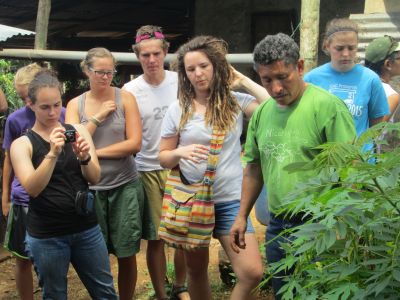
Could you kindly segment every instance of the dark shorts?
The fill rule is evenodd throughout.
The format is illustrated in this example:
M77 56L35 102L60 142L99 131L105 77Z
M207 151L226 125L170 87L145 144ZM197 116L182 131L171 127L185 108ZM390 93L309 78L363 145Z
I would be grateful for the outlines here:
M28 207L17 204L12 204L9 213L4 243L4 247L9 250L12 254L16 256L24 259L28 259L28 255L25 249L25 245L26 227L27 219Z
M119 258L128 257L136 254L140 249L140 243L141 239L145 234L143 228L148 228L143 223L148 221L143 218L145 195L141 180L138 179L124 184L118 187L104 191L96 191L96 211L99 223L109 252Z

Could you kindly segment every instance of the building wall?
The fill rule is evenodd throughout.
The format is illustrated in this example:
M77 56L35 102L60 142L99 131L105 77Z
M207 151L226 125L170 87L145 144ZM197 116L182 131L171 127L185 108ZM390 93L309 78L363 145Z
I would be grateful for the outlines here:
M398 0L365 0L365 8L364 12L365 14L378 13L400 13L400 1Z
M207 34L221 37L228 41L231 53L247 53L252 51L257 41L253 40L253 36L263 36L263 33L268 34L279 32L279 26L276 21L279 13L292 15L293 24L281 24L282 29L289 27L295 29L299 23L301 15L301 0L231 0L227 1L217 0L212 1L198 0L195 3L195 16L194 35ZM320 7L320 32L322 35L326 22L335 17L347 17L351 14L360 13L364 13L364 4L365 0L321 0ZM265 14L265 29L260 26L253 28L254 20L261 14ZM320 63L327 59L321 52L319 59ZM269 32L268 28L273 28L274 32ZM294 35L298 41L298 33ZM269 12L274 12L274 14L268 14Z

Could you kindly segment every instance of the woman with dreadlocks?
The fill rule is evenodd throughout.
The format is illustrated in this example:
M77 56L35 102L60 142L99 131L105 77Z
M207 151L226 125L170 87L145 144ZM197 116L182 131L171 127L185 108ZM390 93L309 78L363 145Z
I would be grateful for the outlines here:
M246 237L246 250L236 254L229 246L229 231L240 207L241 183L243 174L240 159L241 148L240 143L244 115L249 118L260 102L268 98L267 92L260 86L232 68L226 60L227 46L225 41L209 36L198 36L181 46L177 53L177 60L174 65L178 72L179 88L178 93L179 101L171 104L163 120L159 157L162 166L171 169L178 165L182 176L190 183L201 182L206 169L213 127L226 132L220 153L214 181L212 198L215 208L215 227L212 235L220 241L230 260L237 278L237 282L230 299L251 299L251 291L260 282L263 272L262 262L253 228L249 219ZM209 251L207 247L184 250L188 274L188 288L192 300L200 299L212 299L207 272L209 257ZM243 90L251 95L233 92L232 88Z

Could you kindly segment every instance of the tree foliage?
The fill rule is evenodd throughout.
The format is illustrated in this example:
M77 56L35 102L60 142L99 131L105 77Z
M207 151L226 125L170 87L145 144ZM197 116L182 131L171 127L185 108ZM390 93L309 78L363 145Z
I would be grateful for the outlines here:
M400 147L387 152L379 154L362 151L363 145L372 140L379 144L386 143L381 138L383 130L399 135L400 124L385 123L376 125L351 144L341 143L331 143L320 146L321 153L310 163L296 163L286 168L291 172L316 168L320 175L304 183L298 183L298 189L288 196L283 213L289 215L303 212L312 219L287 233L294 235L295 239L282 245L287 254L285 259L270 265L270 272L274 273L294 267L294 274L286 278L287 284L280 290L284 299L341 299L398 299L400 291L400 190L399 182L400 170Z
M21 64L19 61L12 61L8 60L0 59L0 87L3 91L6 97L8 104L9 108L8 113L10 113L24 105L22 101L16 93L14 86L14 76L16 71ZM4 118L4 116L1 117Z

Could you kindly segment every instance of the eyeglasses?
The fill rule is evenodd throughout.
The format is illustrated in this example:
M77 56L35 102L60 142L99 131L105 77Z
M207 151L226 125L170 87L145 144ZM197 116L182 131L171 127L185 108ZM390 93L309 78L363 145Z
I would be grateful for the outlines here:
M115 70L108 71L100 70L96 70L90 67L89 66L89 70L95 73L95 75L99 77L103 77L105 74L107 77L111 77L113 76L118 72Z

